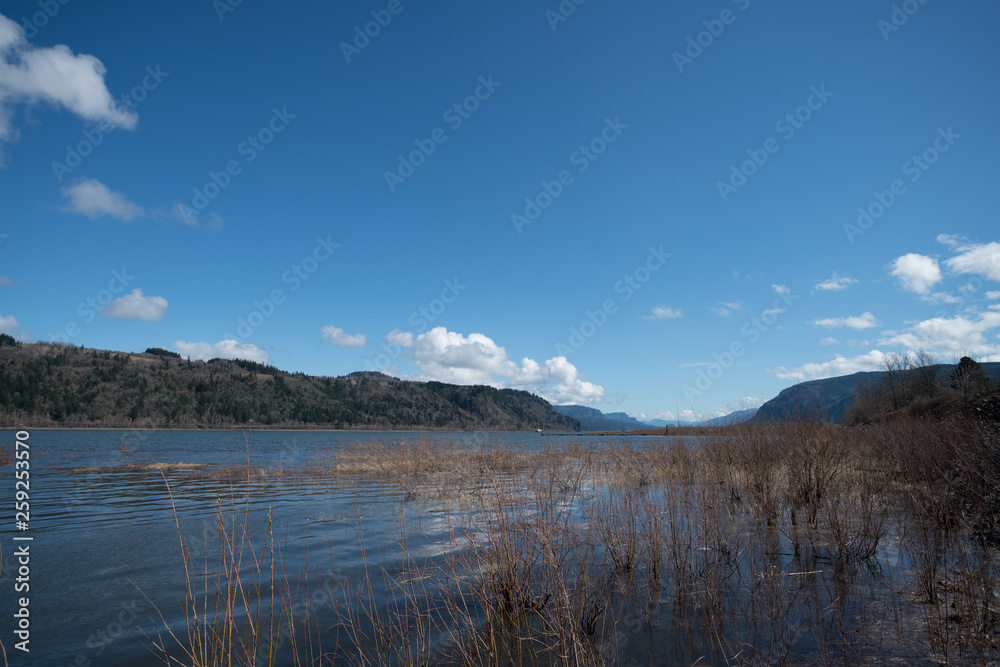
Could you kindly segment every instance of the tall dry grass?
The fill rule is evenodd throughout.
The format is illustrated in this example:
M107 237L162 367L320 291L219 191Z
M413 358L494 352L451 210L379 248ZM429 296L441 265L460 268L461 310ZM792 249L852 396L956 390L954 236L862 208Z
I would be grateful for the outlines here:
M364 479L391 480L399 498L396 528L388 537L358 515L354 530L365 555L360 574L311 609L310 622L289 618L297 582L281 569L282 551L269 526L263 535L248 535L230 505L216 568L185 596L187 632L174 635L179 651L159 645L175 664L249 664L282 628L295 625L283 656L296 664L421 665L434 663L468 665L741 664L993 664L1000 660L1000 431L997 426L961 420L933 421L909 418L853 429L812 422L731 427L704 440L623 438L589 449L567 440L541 451L496 446L472 448L416 442L396 447L371 443L317 464L311 474L354 481L363 500ZM431 510L450 518L435 555L425 554L426 539L410 518Z

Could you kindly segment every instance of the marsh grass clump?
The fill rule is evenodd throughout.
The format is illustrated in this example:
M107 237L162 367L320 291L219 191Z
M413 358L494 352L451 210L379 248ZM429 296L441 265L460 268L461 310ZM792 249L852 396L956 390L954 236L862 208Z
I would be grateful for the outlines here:
M621 439L588 449L570 441L533 451L499 444L462 447L416 440L405 444L367 443L318 463L309 473L319 480L350 479L361 507L368 481L396 490L396 516L354 520L355 539L366 555L305 622L290 623L298 578L284 572L271 525L255 541L230 509L216 567L189 579L202 587L186 595L188 634L180 637L182 663L211 664L222 656L235 665L273 641L274 628L294 627L283 655L310 664L602 665L635 662L662 664L818 664L901 663L992 664L1000 660L1000 561L996 532L1000 518L1000 431L995 424L909 417L855 429L814 422L734 426L701 439ZM421 531L421 516L445 517L446 529L429 536Z

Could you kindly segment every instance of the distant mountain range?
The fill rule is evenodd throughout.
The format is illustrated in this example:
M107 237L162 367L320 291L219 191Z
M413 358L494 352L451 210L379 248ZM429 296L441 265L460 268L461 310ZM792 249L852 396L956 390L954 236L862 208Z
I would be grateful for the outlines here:
M840 422L854 399L854 391L864 382L881 382L885 377L885 372L873 371L803 382L784 389L774 398L763 404L753 418L754 422L788 421L803 418L818 418L830 422ZM983 362L980 366L993 383L1000 379L1000 363L992 362ZM946 384L955 367L955 364L939 364L938 369L938 379Z
M582 431L626 431L641 430L674 426L714 426L734 424L749 420L755 415L756 409L739 410L724 416L711 419L700 422L682 421L670 421L659 419L640 421L622 412L606 413L594 408L576 405L554 406L555 410L561 414L575 419L580 422Z

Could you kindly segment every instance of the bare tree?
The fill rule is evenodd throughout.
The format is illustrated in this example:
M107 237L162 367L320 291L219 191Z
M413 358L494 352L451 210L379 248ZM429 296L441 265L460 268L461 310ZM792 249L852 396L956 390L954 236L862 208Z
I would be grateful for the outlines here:
M916 373L916 392L930 398L936 394L938 389L938 376L940 368L930 353L924 350L920 350L915 353L914 362Z
M886 378L894 410L909 404L911 396L911 374L912 362L909 354L901 355L897 353L889 353L883 358L882 365Z

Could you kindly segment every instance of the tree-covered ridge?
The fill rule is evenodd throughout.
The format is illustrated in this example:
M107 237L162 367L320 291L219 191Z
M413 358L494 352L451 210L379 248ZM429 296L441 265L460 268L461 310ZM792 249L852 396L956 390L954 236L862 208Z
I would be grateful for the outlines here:
M248 361L213 360L192 362L155 351L133 354L42 344L0 347L0 427L42 426L178 428L221 428L253 425L262 427L355 429L526 430L579 430L579 422L556 413L546 401L527 392L508 389L402 381L380 374L363 372L335 378L283 372L274 367Z

